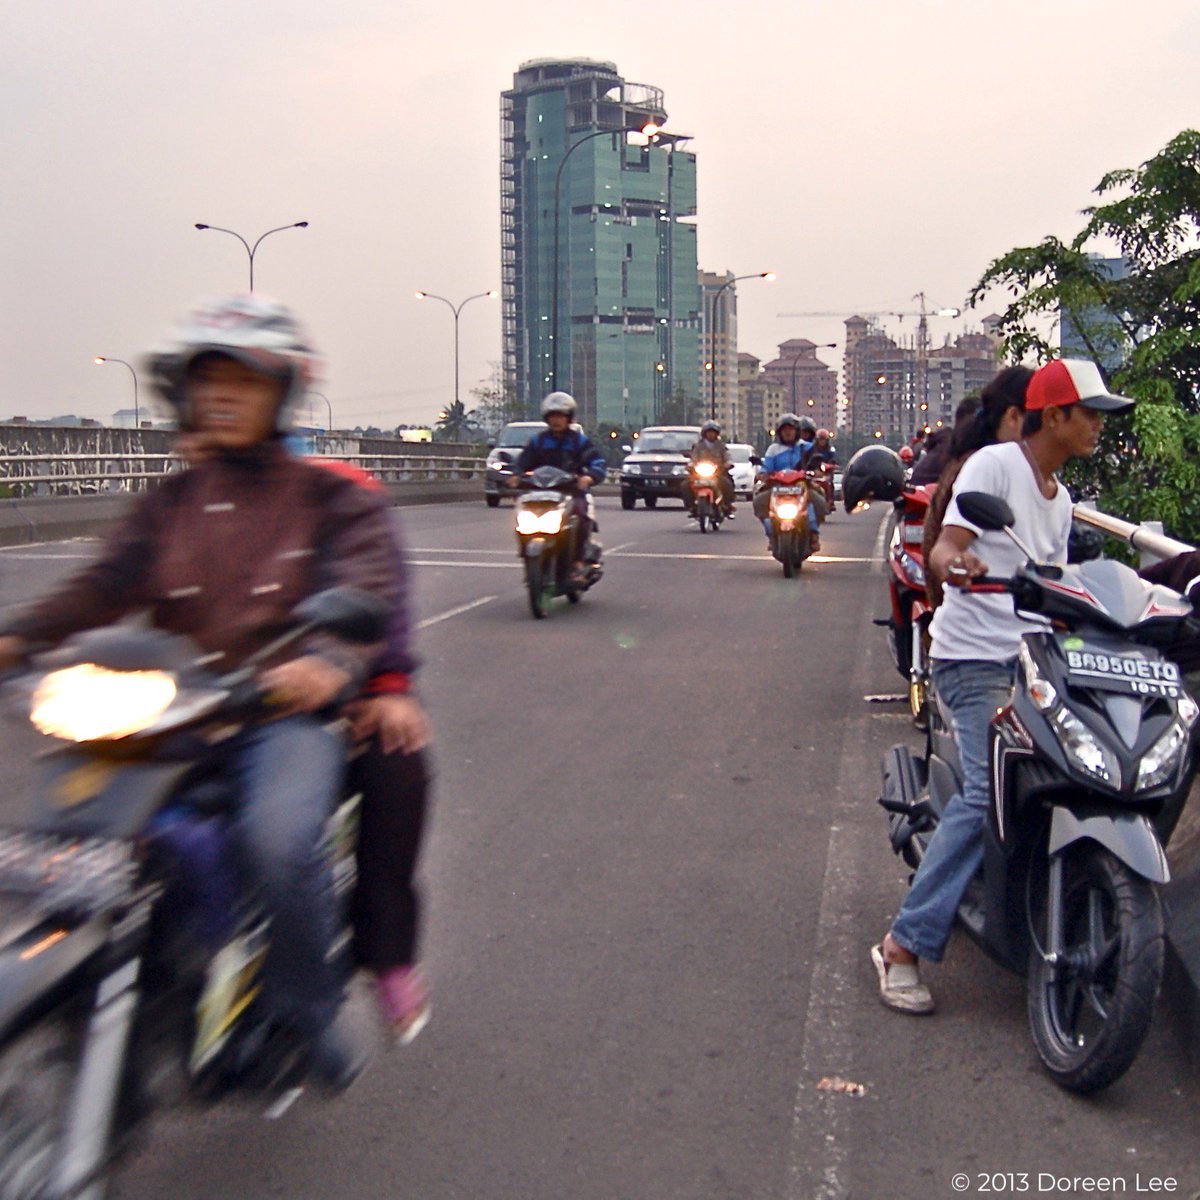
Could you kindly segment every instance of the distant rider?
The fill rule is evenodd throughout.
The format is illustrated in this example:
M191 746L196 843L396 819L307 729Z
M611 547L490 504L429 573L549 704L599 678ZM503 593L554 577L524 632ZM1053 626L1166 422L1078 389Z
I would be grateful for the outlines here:
M586 559L589 553L588 543L598 526L593 517L587 493L594 483L602 482L608 473L604 459L580 427L573 425L577 407L574 397L560 390L547 394L541 405L541 414L548 428L535 434L518 456L509 487L519 487L521 476L542 466L552 466L576 476L578 489L575 499L575 511L579 514L583 535L581 543L573 548L573 573L578 580L586 575ZM594 562L599 551L595 546L590 551Z
M709 420L701 428L701 438L691 447L690 466L693 470L699 462L713 462L717 467L717 481L722 497L722 505L725 517L732 519L734 515L734 490L731 472L732 459L727 446L721 436L721 427L717 421ZM690 518L695 516L695 494L689 487L685 500Z
M769 514L770 487L765 478L774 473L788 470L803 471L809 469L811 456L815 443L817 430L811 419L787 412L780 417L775 432L775 441L768 449L759 469L759 490L756 494L754 512L761 519L769 541L771 534L771 526ZM820 552L819 524L820 513L814 491L809 488L808 523L810 538L810 553Z

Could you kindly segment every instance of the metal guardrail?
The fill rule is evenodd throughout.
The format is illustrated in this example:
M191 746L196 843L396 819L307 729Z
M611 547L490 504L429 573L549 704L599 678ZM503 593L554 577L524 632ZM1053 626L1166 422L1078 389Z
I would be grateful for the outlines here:
M172 454L156 453L83 454L34 454L0 455L0 486L8 486L18 495L82 495L112 492L129 492L145 490L149 483L186 467L181 460ZM354 454L321 456L360 466L384 483L435 480L466 481L484 478L486 459L481 456L403 455L397 454ZM51 464L51 470L37 472L35 464Z
M1085 503L1076 503L1072 514L1076 519L1111 536L1123 541L1142 554L1144 559L1159 561L1192 551L1195 547L1167 536L1158 531L1113 517Z

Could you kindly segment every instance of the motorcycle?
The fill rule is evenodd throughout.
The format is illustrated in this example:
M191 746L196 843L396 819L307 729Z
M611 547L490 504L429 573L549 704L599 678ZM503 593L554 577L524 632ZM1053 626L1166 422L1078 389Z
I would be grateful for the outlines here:
M275 1099L297 1094L307 1075L307 1046L272 1018L259 1000L260 971L269 943L268 922L249 885L238 877L224 816L236 799L231 783L201 766L233 731L264 712L264 699L254 677L257 663L315 629L364 643L380 638L386 617L371 598L347 588L314 595L297 609L298 625L241 668L220 678L203 671L198 649L182 637L120 626L80 636L50 657L49 669L27 677L33 724L60 744L44 756L38 813L28 828L0 829L0 1196L5 1200L99 1199L111 1161L155 1108L189 1098L211 1100L236 1090ZM353 831L357 797L347 797L327 825L337 895L344 900L354 882Z
M698 523L700 532L705 534L710 526L714 532L718 530L725 516L720 487L720 473L722 469L717 463L710 461L701 461L691 464L689 471L689 485L693 491L694 505L692 513Z
M993 719L989 734L992 798L983 835L983 863L957 910L960 924L1000 965L1026 976L1028 1016L1034 1045L1049 1076L1063 1088L1084 1094L1109 1086L1131 1066L1148 1031L1164 967L1164 927L1158 887L1170 878L1164 850L1186 801L1192 773L1194 733L1200 709L1181 684L1180 669L1162 652L1178 639L1197 634L1190 602L1168 589L1146 583L1124 564L1100 560L1069 567L1036 563L1011 530L1012 514L1005 502L976 492L958 496L959 510L980 529L1005 530L1030 561L1012 578L975 580L966 590L1011 594L1018 612L1036 613L1050 623L1022 636L1012 699ZM912 867L918 866L946 805L959 788L961 771L950 720L935 691L931 693L929 736L923 759L896 745L885 756L881 804L888 814L891 846Z
M924 732L927 725L928 664L926 656L927 633L932 614L926 590L926 576L922 547L925 517L937 485L906 486L895 502L895 517L888 549L890 615L874 623L886 627L889 650L897 670L907 683L909 703L915 725Z
M579 603L582 593L598 582L602 575L602 549L598 539L591 536L591 517L582 518L576 508L577 483L575 475L552 466L540 466L519 481L526 490L517 500L514 518L519 558L523 561L530 606L533 616L538 619L546 617L551 599L564 595L571 604ZM574 573L574 565L578 557L576 550L582 540L584 568L582 578Z
M814 473L787 469L766 476L764 492L768 497L766 515L770 525L769 543L772 555L782 564L784 577L790 579L800 570L803 561L811 555L811 543L808 514L810 491L814 486Z

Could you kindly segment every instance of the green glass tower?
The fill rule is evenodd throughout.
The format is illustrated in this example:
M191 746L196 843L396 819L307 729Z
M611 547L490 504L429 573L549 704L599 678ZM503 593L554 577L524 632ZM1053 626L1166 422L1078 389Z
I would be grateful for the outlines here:
M579 60L535 60L522 65L502 98L502 304L504 372L531 415L544 395L557 387L576 396L582 421L590 430L604 424L630 429L678 416L698 402L700 307L696 245L696 164L685 137L661 130L666 118L661 89L625 82L613 63ZM660 128L650 139L629 135L650 123Z

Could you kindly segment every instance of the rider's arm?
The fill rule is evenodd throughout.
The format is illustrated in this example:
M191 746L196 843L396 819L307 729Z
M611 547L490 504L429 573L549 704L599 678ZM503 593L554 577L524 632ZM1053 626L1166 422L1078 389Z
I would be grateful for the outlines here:
M607 474L607 465L603 457L596 449L587 437L582 437L582 443L579 454L580 467L579 474L588 476L595 482L602 482Z

